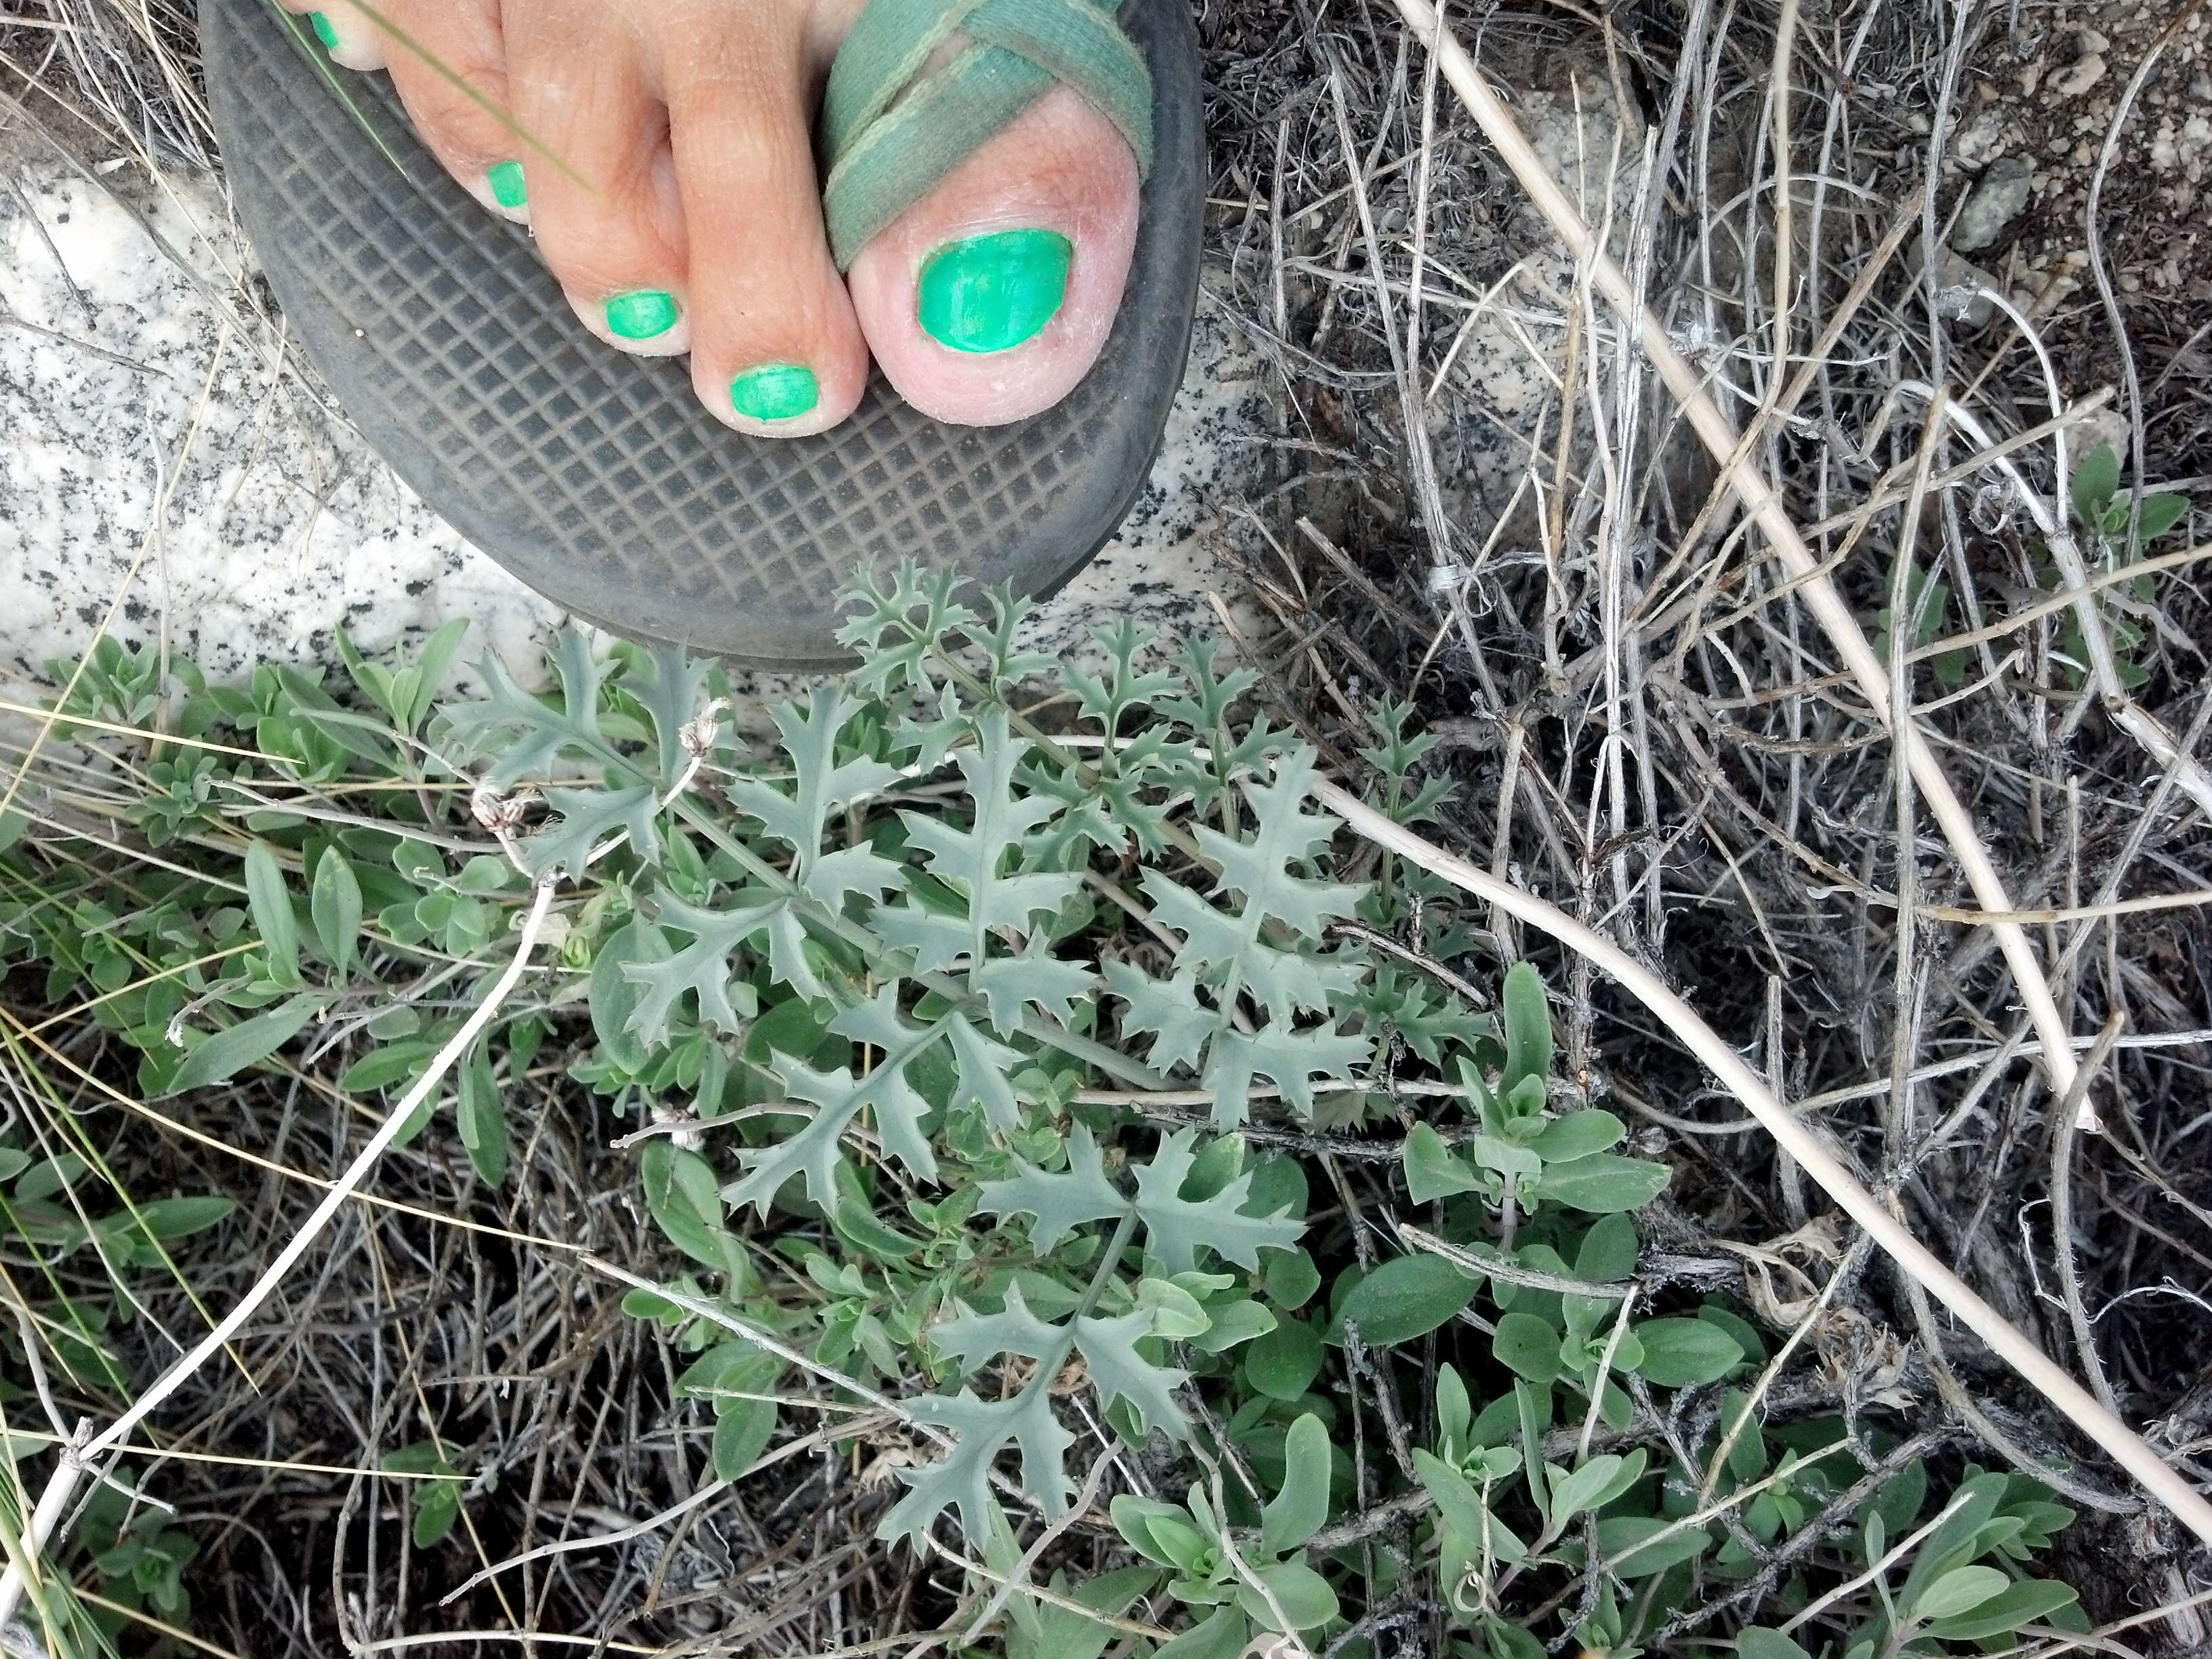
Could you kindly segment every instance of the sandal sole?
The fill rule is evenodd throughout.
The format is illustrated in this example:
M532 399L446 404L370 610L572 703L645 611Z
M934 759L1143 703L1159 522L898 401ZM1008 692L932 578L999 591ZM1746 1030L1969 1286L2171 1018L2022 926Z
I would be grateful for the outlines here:
M839 592L858 568L908 560L1042 599L1062 586L1110 539L1144 489L1188 356L1198 285L1204 166L1196 38L1186 0L1129 0L1121 20L1154 75L1156 147L1125 298L1098 362L1067 399L1030 421L991 429L947 426L921 416L875 374L854 418L819 437L770 441L731 431L697 404L685 359L631 358L606 346L579 325L525 228L495 218L453 179L412 135L387 77L338 70L264 0L202 0L204 52L216 125L240 217L295 338L364 437L433 510L518 578L585 620L631 637L672 642L764 667L803 670L850 663L835 639Z

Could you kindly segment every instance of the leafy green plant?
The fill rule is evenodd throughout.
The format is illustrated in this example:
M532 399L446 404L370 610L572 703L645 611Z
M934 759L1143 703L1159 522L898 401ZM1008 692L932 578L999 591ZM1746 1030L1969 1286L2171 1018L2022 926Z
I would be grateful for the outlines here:
M1641 1217L1674 1173L1559 1072L1547 988L1533 963L1503 963L1454 889L1351 842L1313 802L1316 749L1249 710L1255 678L1196 642L1171 659L1127 624L1105 631L1096 673L1021 650L1018 603L970 608L951 578L908 567L858 586L847 637L860 666L775 709L772 745L738 742L721 672L678 651L556 641L544 695L486 661L466 702L434 696L459 635L441 630L411 665L347 660L360 713L297 673L191 692L169 729L252 744L285 788L219 765L173 769L136 810L175 854L121 907L56 889L15 848L4 945L133 1050L149 1097L238 1085L318 1043L346 1093L397 1101L491 991L532 890L553 884L538 994L503 1005L404 1130L488 1197L511 1188L527 1137L518 1081L558 1078L634 1126L636 1210L666 1243L666 1275L623 1303L669 1349L675 1409L698 1414L713 1479L747 1482L803 1445L863 1439L896 1480L873 1515L883 1547L944 1553L969 1568L977 1632L1018 1659L1096 1659L1122 1634L1190 1655L1370 1653L1375 1622L1415 1606L1444 1621L1455 1659L1525 1659L1574 1641L1614 1657L1765 1635L1844 1659L1952 1651L1994 1621L2065 1619L2070 1595L2027 1571L2066 1515L2027 1480L1966 1471L1942 1519L1900 1553L1945 1470L1914 1461L1869 1504L1843 1502L1891 1443L1866 1413L1768 1415L1767 1342L1740 1310L1655 1279ZM1428 737L1392 705L1359 734L1370 793L1401 823L1429 818L1449 795ZM415 1541L445 1548L473 1489L434 1433L382 1456L409 1484ZM86 678L72 714L124 726L147 714L149 682L127 653ZM77 1240L132 1261L203 1213L139 1207L140 1220ZM1037 1553L1080 1525L1083 1553ZM794 1395L837 1414L795 1423Z
M2100 444L2081 459L2069 480L2070 509L2092 556L2083 561L2091 570L2114 571L2139 562L2152 544L2178 528L2189 515L2189 498L2174 491L2144 494L2121 491L2118 459L2110 445ZM2139 656L2148 637L2139 618L2152 603L2155 586L2150 575L2136 575L2095 599L2123 687L2133 690L2148 681L2149 671ZM2057 647L2070 684L2078 687L2087 678L2089 657L2079 617L2070 609L2059 616ZM2059 575L2054 565L2045 565L2045 580L2056 585Z

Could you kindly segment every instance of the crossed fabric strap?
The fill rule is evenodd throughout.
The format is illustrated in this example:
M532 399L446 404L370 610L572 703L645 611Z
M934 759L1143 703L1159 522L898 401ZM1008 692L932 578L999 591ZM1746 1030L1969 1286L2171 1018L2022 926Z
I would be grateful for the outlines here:
M1114 0L871 0L835 57L822 107L822 138L830 167L823 210L836 265L843 272L872 237L1056 83L1066 82L1114 123L1135 154L1141 178L1149 173L1152 158L1152 83L1146 60L1114 18ZM943 67L925 73L932 55L957 31L969 41Z

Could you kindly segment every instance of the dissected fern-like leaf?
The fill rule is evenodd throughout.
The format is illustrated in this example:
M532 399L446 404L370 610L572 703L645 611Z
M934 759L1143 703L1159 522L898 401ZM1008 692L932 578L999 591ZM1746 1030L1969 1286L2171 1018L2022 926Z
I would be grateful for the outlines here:
M795 850L794 880L801 890L834 912L841 910L847 895L860 892L873 899L902 884L901 868L866 846L823 852L822 844L830 814L897 779L898 769L864 757L837 763L835 750L841 731L864 706L848 697L842 685L831 681L816 688L805 708L789 703L776 706L772 714L796 771L791 795L755 779L735 779L726 787L732 803Z
M786 908L781 899L717 912L690 904L664 888L656 896L654 910L661 925L691 933L692 942L664 960L628 962L622 968L625 980L647 988L625 1027L650 1047L665 1042L674 1006L687 991L695 996L701 1023L735 1035L757 1010L752 986L732 976L728 957Z
M793 1176L804 1175L808 1197L828 1211L838 1206L836 1176L842 1133L864 1109L874 1111L878 1135L885 1150L926 1181L936 1179L937 1164L921 1125L929 1106L907 1078L907 1067L943 1036L945 1024L912 1026L897 1012L898 984L883 986L874 1000L844 1009L830 1024L834 1033L880 1046L883 1053L866 1075L857 1077L846 1066L825 1073L799 1060L780 1056L777 1066L788 1100L811 1103L817 1109L798 1132L769 1146L741 1152L747 1174L724 1189L732 1206L750 1204L764 1219L776 1191Z
M1227 1000L1247 989L1280 1022L1301 1010L1319 1012L1358 984L1360 967L1270 942L1265 933L1271 921L1308 940L1319 940L1329 919L1351 915L1361 889L1300 877L1291 866L1310 860L1326 845L1334 821L1297 810L1313 779L1314 753L1304 747L1279 761L1272 784L1245 783L1244 791L1259 822L1253 841L1239 842L1202 825L1196 831L1204 849L1223 872L1216 891L1242 899L1234 913L1218 908L1157 870L1147 871L1142 884L1164 922L1185 935L1176 959L1178 968L1196 968L1201 979Z
M1312 1085L1315 1080L1346 1080L1371 1052L1368 1038L1341 1033L1332 1024L1302 1031L1273 1021L1249 1035L1231 1030L1221 1031L1211 1046L1203 1085L1213 1096L1212 1115L1216 1128L1227 1132L1243 1121L1249 1114L1250 1085L1256 1076L1276 1082L1285 1100L1304 1118L1311 1118L1315 1108Z
M1036 831L1060 810L1060 803L1048 797L1017 794L1013 776L1029 746L1012 735L1006 710L994 708L978 722L978 742L954 757L969 787L972 825L963 830L942 817L902 811L910 843L921 849L930 873L965 898L969 914L961 918L927 909L911 900L878 910L874 924L892 943L915 950L920 965L931 971L986 963L993 933L1026 934L1035 916L1053 915L1081 883L1074 874L1032 867L1039 856Z
M698 712L702 696L714 666L711 658L693 658L682 646L658 642L647 648L644 658L647 671L635 680L626 677L622 684L643 706L654 728L659 779L664 787L674 785L690 762L683 731Z
M921 1534L945 1511L957 1507L963 1530L969 1538L988 1537L992 1516L1001 1513L988 1488L990 1471L997 1457L1011 1443L1020 1450L1024 1486L1053 1516L1064 1512L1075 1488L1065 1468L1065 1456L1075 1441L1050 1410L1048 1391L1042 1377L1010 1400L985 1401L964 1387L956 1396L925 1395L907 1403L915 1417L951 1431L956 1441L949 1456L935 1463L897 1471L911 1490L879 1522L877 1536L892 1541Z
M1071 1351L1079 1353L1103 1403L1127 1400L1147 1430L1157 1428L1179 1439L1187 1433L1187 1420L1172 1395L1188 1374L1177 1368L1156 1364L1139 1355L1135 1344L1153 1335L1153 1313L1141 1309L1109 1319L1078 1314L1059 1325L1041 1319L1027 1306L1018 1285L1009 1285L1001 1312L985 1314L956 1300L956 1314L932 1332L932 1343L969 1375L1000 1355L1013 1355L1040 1362L1040 1374L1057 1370Z
M1009 1134L1020 1127L1020 1104L1010 1077L1025 1058L1018 1052L980 1033L965 1017L956 1012L947 1018L946 1028L957 1066L957 1084L951 1104L957 1109L972 1103L980 1107L991 1126Z
M560 758L609 759L616 753L599 725L600 666L592 659L587 636L568 627L557 634L550 653L561 688L557 707L525 691L495 657L486 657L477 666L488 690L484 699L451 704L446 708L447 728L456 740L477 755L499 751L484 780L496 788L506 789L521 778L547 776Z
M1223 1014L1201 1004L1197 993L1197 968L1181 968L1170 981L1156 980L1128 963L1109 962L1102 968L1109 988L1127 1005L1121 1023L1125 1032L1154 1037L1147 1059L1153 1067L1164 1069L1177 1065L1196 1068L1209 1041L1228 1024Z
M1043 1257L1079 1226L1134 1213L1146 1229L1147 1251L1170 1275L1194 1269L1200 1249L1209 1249L1237 1266L1256 1270L1261 1249L1291 1247L1303 1234L1303 1225L1283 1211L1264 1217L1244 1213L1253 1177L1242 1173L1209 1198L1195 1201L1183 1198L1181 1191L1194 1166L1196 1131L1182 1129L1164 1139L1147 1164L1133 1166L1138 1188L1133 1200L1121 1193L1104 1170L1103 1152L1086 1127L1073 1125L1067 1139L1068 1168L1048 1172L1017 1158L1013 1178L984 1184L976 1207L985 1214L1032 1216L1031 1249Z
M657 861L659 849L653 823L658 814L658 794L649 785L616 790L599 790L548 787L543 792L548 805L562 816L560 822L540 830L521 843L522 862L532 878L538 878L556 868L574 875L583 870L594 844L614 831L626 832L632 850L642 860Z
M1244 1211L1253 1177L1249 1171L1239 1174L1208 1199L1189 1201L1181 1193L1195 1161L1195 1130L1180 1130L1164 1138L1149 1162L1133 1169L1137 1186L1136 1211L1147 1232L1147 1249L1170 1275L1194 1269L1200 1249L1209 1249L1240 1267L1257 1269L1261 1249L1292 1247L1304 1232L1303 1223L1288 1218L1288 1206L1267 1217L1253 1216Z

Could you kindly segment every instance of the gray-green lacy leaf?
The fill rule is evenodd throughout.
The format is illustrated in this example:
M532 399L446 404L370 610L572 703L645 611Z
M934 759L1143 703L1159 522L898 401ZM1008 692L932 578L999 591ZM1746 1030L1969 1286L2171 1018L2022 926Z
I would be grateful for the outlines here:
M757 1012L757 1002L751 985L733 977L727 957L786 907L783 900L718 911L692 905L664 887L656 896L654 908L661 925L692 934L692 942L664 960L629 962L622 967L625 980L645 989L625 1026L650 1047L665 1042L674 1006L687 991L695 995L701 1023L734 1035Z
M693 658L681 645L657 642L645 648L646 672L633 678L626 676L621 684L644 707L655 731L659 779L664 787L673 786L690 762L682 733L699 710L702 696L714 665L712 658Z
M1023 1486L1052 1517L1064 1512L1075 1489L1064 1464L1074 1438L1051 1413L1048 1389L1034 1382L1011 1400L985 1401L963 1387L956 1396L925 1395L906 1402L914 1417L950 1430L956 1439L952 1449L942 1461L897 1472L911 1490L879 1522L877 1536L892 1541L921 1534L942 1512L957 1508L963 1532L972 1542L986 1539L998 1506L989 1490L989 1473L999 1454L1012 1443L1020 1453Z
M946 1028L957 1067L956 1089L951 1103L956 1109L973 1103L980 1108L993 1127L1011 1134L1021 1126L1020 1103L1010 1078L1025 1060L1019 1052L982 1034L963 1016L957 1013L948 1016Z
M902 884L900 867L864 846L823 853L822 844L830 815L863 796L878 791L900 775L896 769L866 757L837 763L835 751L841 730L865 706L848 696L841 682L817 684L805 708L786 702L771 711L796 772L790 795L757 779L734 779L726 788L734 805L794 849L797 861L793 873L799 888L835 912L848 893L864 893L872 899Z
M1067 1137L1068 1169L1049 1172L1016 1157L1013 1160L1018 1174L1012 1179L982 1184L976 1207L984 1213L1002 1216L1027 1215L1033 1218L1030 1236L1032 1252L1042 1258L1081 1225L1127 1214L1130 1203L1105 1175L1102 1153L1090 1131L1079 1122L1072 1126Z
M875 924L892 943L927 949L929 967L950 968L963 956L972 966L988 960L990 936L1001 930L1025 936L1034 917L1053 915L1082 883L1079 875L1033 867L1042 849L1036 844L1039 829L1060 811L1062 804L1046 796L1017 794L1013 776L1029 746L1012 735L1006 710L994 708L977 722L978 744L954 756L969 787L972 815L971 827L963 830L943 816L902 811L910 843L921 851L931 873L966 899L965 946L956 953L945 949L945 918L921 909L912 901L878 912Z
M1279 1021L1271 1021L1251 1034L1224 1030L1213 1040L1203 1085L1213 1096L1212 1115L1214 1126L1224 1133L1234 1129L1249 1116L1250 1085L1256 1076L1274 1081L1285 1099L1303 1118L1310 1119L1316 1111L1312 1085L1316 1080L1349 1080L1353 1067L1364 1062L1371 1048L1367 1038L1346 1035L1330 1025L1301 1032Z
M1147 1062L1161 1071L1179 1065L1196 1068L1209 1040L1227 1024L1222 1014L1202 1005L1196 994L1197 969L1181 968L1170 981L1156 980L1127 962L1108 962L1102 970L1110 990L1127 1005L1121 1023L1125 1035L1153 1036Z
M931 1331L932 1344L968 1374L1001 1355L1011 1354L1041 1362L1056 1371L1072 1348L1079 1352L1103 1402L1126 1400L1147 1429L1156 1428L1180 1439L1187 1431L1186 1420L1172 1394L1188 1375L1180 1369L1152 1364L1137 1352L1136 1343L1153 1335L1153 1313L1143 1308L1111 1319L1078 1315L1063 1324L1048 1323L1028 1308L1018 1285L1009 1285L1001 1312L981 1314L963 1302L956 1302L957 1313Z
M943 1026L913 1027L896 1015L896 985L886 985L875 1000L842 1011L830 1028L840 1035L881 1045L884 1051L872 1070L858 1079L845 1066L825 1073L794 1059L778 1059L787 1100L812 1103L817 1109L797 1132L772 1145L740 1152L747 1173L724 1190L732 1206L751 1204L763 1218L780 1186L795 1176L805 1176L808 1197L827 1210L837 1206L836 1177L842 1134L863 1109L873 1109L878 1138L885 1149L924 1180L935 1180L938 1166L921 1123L929 1107L906 1077L906 1067L942 1036Z
M1242 1172L1209 1199L1188 1200L1181 1192L1195 1161L1195 1131L1185 1129L1165 1137L1147 1163L1134 1169L1137 1188L1136 1210L1146 1230L1148 1250L1170 1275L1192 1270L1203 1248L1240 1267L1256 1271L1262 1248L1289 1249L1304 1231L1302 1222L1290 1218L1288 1206L1269 1216L1249 1215L1243 1210L1254 1178L1251 1171Z
M1020 955L994 958L973 967L967 976L969 988L984 997L992 1025L1003 1036L1020 1029L1024 1005L1034 1006L1064 1028L1074 1023L1074 1001L1090 996L1097 982L1089 967L1048 956L1042 939L1031 939Z
M595 844L615 832L625 834L634 852L644 860L657 860L659 848L654 825L658 812L658 797L652 787L641 785L617 790L547 787L544 792L547 804L562 815L560 823L543 828L520 843L522 860L533 878L557 868L574 876L582 871Z
M550 653L561 686L558 706L542 702L521 688L495 657L487 657L477 665L488 693L483 700L447 704L444 714L448 730L461 744L477 755L497 754L483 781L501 790L524 778L547 776L561 757L605 759L615 753L599 725L600 667L592 659L588 638L580 630L566 627L556 637Z

